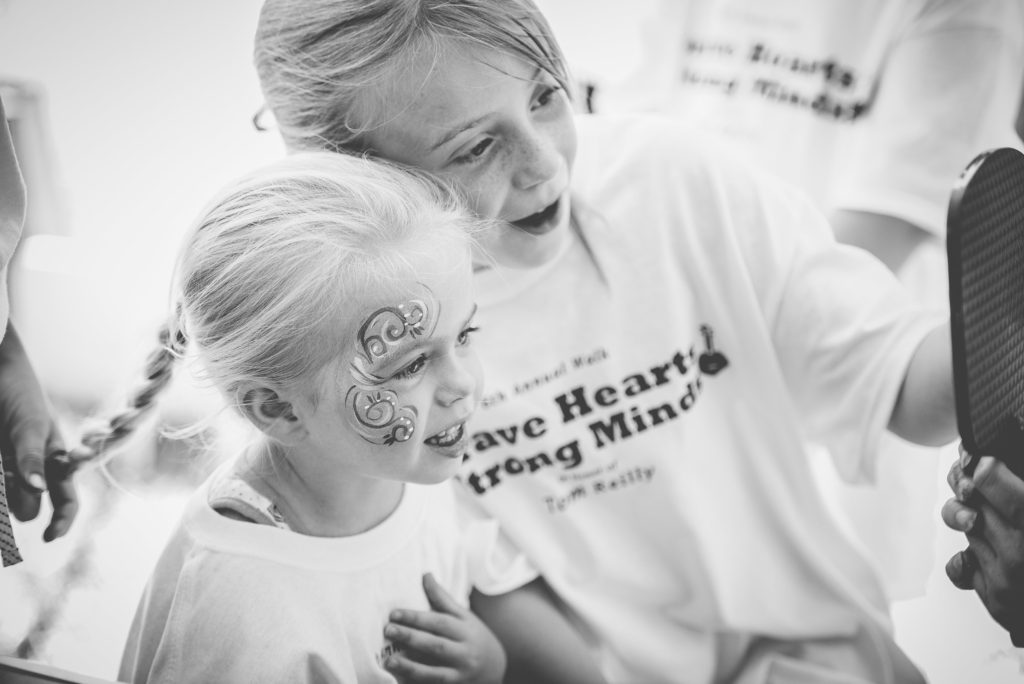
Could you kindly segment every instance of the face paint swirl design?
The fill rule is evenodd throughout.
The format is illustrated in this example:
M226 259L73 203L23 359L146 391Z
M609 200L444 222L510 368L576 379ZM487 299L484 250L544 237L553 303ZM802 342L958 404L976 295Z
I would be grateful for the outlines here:
M415 432L417 412L415 407L407 406L397 407L398 393L387 389L368 391L354 385L349 390L345 400L350 414L349 422L363 438L372 443L389 446L393 444L407 441Z
M390 378L381 373L391 360L398 356L421 336L431 336L437 323L439 308L429 289L423 286L423 296L397 305L377 309L366 318L356 335L356 355L349 369L356 383L347 390L346 398L349 424L369 443L388 446L410 440L415 432L418 413L414 406L400 404L400 396L394 387L385 385Z
M400 347L406 338L412 339L425 335L431 335L436 325L437 315L432 313L427 302L421 299L412 299L408 302L392 307L385 307L377 310L368 317L357 333L357 343L358 353L352 364L353 374L358 382L372 386L384 381L385 379L373 373L373 368L386 361L396 347ZM431 304L435 304L431 296Z

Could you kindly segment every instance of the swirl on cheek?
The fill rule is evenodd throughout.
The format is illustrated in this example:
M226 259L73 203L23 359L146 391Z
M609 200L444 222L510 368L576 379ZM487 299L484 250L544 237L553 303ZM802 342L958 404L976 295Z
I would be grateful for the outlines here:
M398 393L386 388L373 389L356 386L351 386L346 395L347 416L349 423L360 436L370 443L389 446L409 440L415 434L417 411L414 406L398 406Z
M356 383L348 389L345 400L348 422L361 437L372 444L391 445L408 441L415 432L418 413L415 406L405 405L399 406L399 393L384 385L388 380L388 373L382 373L396 356L415 345L417 338L431 336L437 323L440 307L429 288L419 283L422 294L421 298L411 297L398 305L378 308L367 316L357 332L355 341L356 353L349 370Z

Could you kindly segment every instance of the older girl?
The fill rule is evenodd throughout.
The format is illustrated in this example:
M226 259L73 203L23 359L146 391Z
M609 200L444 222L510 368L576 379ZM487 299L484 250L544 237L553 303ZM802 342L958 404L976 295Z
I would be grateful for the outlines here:
M883 266L860 251L835 245L825 221L795 192L749 170L679 126L659 119L573 117L562 53L531 0L265 0L257 32L254 56L266 99L289 149L357 150L421 168L456 183L478 214L501 222L488 246L492 259L477 262L481 355L487 376L481 407L470 426L472 450L459 475L468 498L501 521L514 543L528 555L595 642L606 676L622 682L918 682L922 676L892 642L882 589L862 555L832 523L810 475L803 445L809 437L829 445L849 477L871 479L875 446L885 427L913 441L942 445L955 435L947 329L935 317L919 312ZM417 612L401 622L414 625L432 616ZM514 654L518 630L502 637Z

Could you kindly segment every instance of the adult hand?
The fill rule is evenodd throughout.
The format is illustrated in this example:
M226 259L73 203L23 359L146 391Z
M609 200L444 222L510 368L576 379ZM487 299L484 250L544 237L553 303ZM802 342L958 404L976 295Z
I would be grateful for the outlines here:
M432 611L395 610L390 616L391 621L385 628L385 636L402 649L388 657L384 664L385 668L402 683L450 682L499 683L504 677L506 662L504 650L492 632L470 610L459 605L440 585L429 572L423 579L423 586Z
M51 520L44 533L44 540L49 541L58 538L66 532L77 512L78 502L71 480L71 470L60 434L51 416L50 408L19 337L6 316L7 306L4 298L0 323L7 326L0 348L0 455L8 504L17 519L23 521L34 519L40 510L42 493L48 489L53 508ZM5 266L21 233L26 213L27 193L16 157L3 103L0 98L0 257L0 277L6 276Z
M993 618L1008 631L1015 646L1024 647L1024 480L1018 477L1002 462L990 456L979 457L972 476L966 474L973 456L965 452L961 445L961 459L952 466L947 480L956 495L942 507L942 519L950 528L967 534L968 547L951 557L946 566L946 573L956 587L975 591Z
M72 480L73 470L67 457L62 437L51 415L49 406L14 327L10 323L0 347L0 454L2 458L6 492L10 509L19 521L33 520L39 513L43 491L48 491L53 510L50 521L44 532L43 540L50 541L65 534L77 514L78 501Z

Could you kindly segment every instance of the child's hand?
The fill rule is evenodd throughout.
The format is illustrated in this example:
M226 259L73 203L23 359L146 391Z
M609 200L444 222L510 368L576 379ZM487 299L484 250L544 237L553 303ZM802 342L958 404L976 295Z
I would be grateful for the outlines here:
M52 505L51 519L43 534L45 542L65 535L78 511L78 501L73 482L73 471L68 460L61 435L51 415L49 406L14 327L9 325L0 347L0 452L2 456L6 493L11 511L18 520L27 521L36 518L40 510L42 494L46 490Z
M19 338L10 322L0 317L0 325L7 326L0 348L0 449L6 493L10 509L19 521L33 520L39 513L43 490L48 490L53 509L50 523L44 532L44 539L48 541L63 536L77 513L78 501L71 480L72 475L60 433L51 415L46 398ZM27 196L6 117L4 105L0 98L0 269L11 259L25 220Z
M948 481L956 496L942 507L942 518L949 528L967 533L968 547L954 555L945 566L947 575L957 588L975 590L992 617L1007 630L1016 646L1024 646L1024 482L1000 461L988 456L979 458L972 477L965 474L966 463L973 458L961 449L961 461L951 467Z
M494 635L470 610L459 605L428 572L423 579L423 586L432 611L395 610L390 616L391 621L385 628L385 636L403 650L387 658L384 667L402 683L429 682L469 682L478 683L501 682L505 672L506 662L504 650Z

